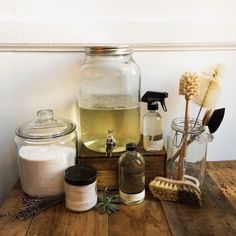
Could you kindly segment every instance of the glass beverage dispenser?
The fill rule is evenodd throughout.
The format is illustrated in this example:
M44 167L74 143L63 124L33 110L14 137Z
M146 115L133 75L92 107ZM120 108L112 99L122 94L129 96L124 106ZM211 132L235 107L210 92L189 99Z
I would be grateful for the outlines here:
M84 145L91 150L99 152L107 152L111 151L116 152L124 151L127 143L138 143L140 138L140 111L139 107L140 95L140 72L138 67L131 56L132 52L131 48L127 46L116 47L110 46L94 46L85 48L85 52L86 56L85 61L80 70L79 75L79 90L78 103L80 116L81 138Z

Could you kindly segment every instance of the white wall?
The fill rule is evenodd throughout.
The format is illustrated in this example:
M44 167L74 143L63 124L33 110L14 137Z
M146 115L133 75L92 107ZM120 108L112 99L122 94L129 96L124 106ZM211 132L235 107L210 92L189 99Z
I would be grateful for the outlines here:
M53 109L57 117L73 118L76 82L76 73L81 61L81 55L76 54L52 53L0 53L0 140L0 204L10 190L18 177L18 171L14 141L15 132L15 128L25 122L31 121L36 118L36 112L40 109L45 109L49 108Z
M78 69L83 59L83 53L73 51L69 46L59 47L53 43L76 43L80 45L91 43L119 43L123 42L141 45L141 52L135 51L134 56L142 71L142 95L147 89L167 91L170 95L167 101L168 113L162 113L165 119L164 133L166 137L172 119L183 115L184 99L178 95L178 82L180 74L186 71L201 71L209 65L220 62L225 65L226 71L222 81L223 91L217 107L226 107L226 114L222 125L215 135L215 140L209 144L208 160L219 160L236 159L233 148L236 144L236 140L234 136L236 115L233 105L235 98L236 84L234 79L236 72L236 34L235 19L236 5L233 0L223 1L208 0L192 1L177 0L173 1L150 0L142 1L107 1L66 1L62 0L38 1L22 0L21 2L14 0L0 0L0 138L0 204L9 192L18 176L16 157L14 143L14 130L19 124L34 119L37 111L42 108L52 108L58 117L74 119L74 102L76 98L76 82ZM167 45L167 51L161 51L159 43L181 43L182 47L188 43L196 43L202 45L204 51L193 45L192 49L197 51L182 51L180 46ZM40 51L42 47L38 47L30 43L46 43L46 50L54 50L58 52L26 52L27 50ZM211 52L212 41L217 45L214 49L220 48ZM192 106L192 113L196 115L196 107ZM10 43L14 43L14 51L11 47ZM155 43L151 49L149 43ZM72 45L73 50L77 47Z
M235 28L236 12L236 4L234 0L187 0L138 0L98 0L43 0L39 1L35 0L15 0L0 0L0 23L1 33L0 42L59 42L94 43L103 42L101 43L119 42L140 43L175 42L225 42L235 41L236 27Z

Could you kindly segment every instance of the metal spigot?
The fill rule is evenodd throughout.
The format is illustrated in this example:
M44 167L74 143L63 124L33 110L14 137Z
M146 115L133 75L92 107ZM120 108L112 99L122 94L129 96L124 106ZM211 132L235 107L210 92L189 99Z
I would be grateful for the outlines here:
M106 138L105 145L106 155L107 157L111 157L112 156L112 152L115 146L116 146L116 142L113 136L113 131L112 129L108 129L107 140Z

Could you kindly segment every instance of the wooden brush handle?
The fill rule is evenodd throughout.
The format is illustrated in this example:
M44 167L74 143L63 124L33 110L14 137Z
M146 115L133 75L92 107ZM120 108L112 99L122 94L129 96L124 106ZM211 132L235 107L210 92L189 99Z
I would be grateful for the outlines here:
M177 159L180 154L180 153L182 149L182 145L181 148L178 149L171 159L173 163L176 159ZM187 145L189 145L195 140L191 138L187 141Z
M182 145L180 154L179 165L178 169L179 169L178 179L183 181L184 180L185 170L185 166L187 151L187 142L186 142L187 140L185 136L187 136L187 134L184 134L183 144Z
M189 102L190 98L187 96L185 96L186 101L185 112L184 130L184 134L183 141L181 148L180 156L178 166L179 174L178 179L183 181L184 180L185 168L185 163L187 156L187 142L188 134L189 116Z

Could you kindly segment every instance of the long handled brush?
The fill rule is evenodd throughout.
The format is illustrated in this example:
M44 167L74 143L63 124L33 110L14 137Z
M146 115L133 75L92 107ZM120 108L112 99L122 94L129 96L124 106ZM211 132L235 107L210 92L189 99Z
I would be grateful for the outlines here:
M166 178L160 177L156 177L149 185L149 187L154 197L155 197L161 200L177 201L186 204L197 206L201 206L201 192L199 188L199 183L198 185L192 180L196 178L191 177L191 180L187 180L185 174L185 165L187 153L187 149L189 117L189 102L192 96L197 94L198 88L198 75L191 73L186 73L181 76L179 88L179 94L185 96L186 105L185 107L185 111L184 130L178 168L178 180L174 180Z
M220 81L221 75L222 66L218 63L213 69L208 72L203 72L199 79L199 93L193 96L193 102L194 102L200 106L200 108L196 118L195 124L196 124L201 112L203 107L209 109L214 109L220 93L221 91Z
M221 91L220 81L221 77L222 69L222 65L218 64L212 68L212 69L207 72L203 72L200 77L199 80L199 88L198 93L193 96L192 101L200 106L200 108L197 115L194 126L196 125L203 107L209 109L214 109L215 106ZM175 161L180 154L182 149L178 149L172 158L172 161ZM189 145L191 143L191 139L187 141Z
M192 96L197 95L198 91L198 77L195 73L191 73L187 72L181 76L179 87L179 95L184 95L186 103L185 108L184 128L183 139L180 155L178 169L178 179L183 181L184 179L185 169L185 165L187 153L188 130L189 120L189 102Z
M220 75L220 68L218 64L213 71L208 73L204 73L200 80L200 90L198 95L195 90L197 86L196 85L192 86L188 83L192 80L190 79L186 79L191 73L187 73L180 79L184 79L180 83L180 94L185 95L186 99L184 136L183 141L181 146L172 158L172 163L180 154L179 165L180 165L179 172L179 178L185 180L174 180L166 178L161 177L157 177L148 185L154 197L163 200L177 201L186 204L197 206L201 206L202 199L201 196L201 192L198 185L194 181L188 180L186 175L184 175L185 170L184 165L185 158L187 153L187 146L193 141L190 139L187 140L187 134L188 126L185 124L188 124L188 119L189 101L192 94L187 91L189 88L194 94L194 101L201 106L196 120L198 120L200 114L203 107L213 108L215 104L220 91L219 79ZM204 121L204 125L207 125L212 133L216 131L220 124L223 118L224 114L224 109L220 109L219 111L214 111L212 115L208 114Z

